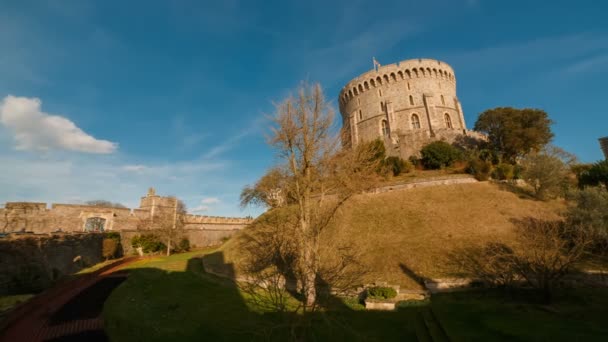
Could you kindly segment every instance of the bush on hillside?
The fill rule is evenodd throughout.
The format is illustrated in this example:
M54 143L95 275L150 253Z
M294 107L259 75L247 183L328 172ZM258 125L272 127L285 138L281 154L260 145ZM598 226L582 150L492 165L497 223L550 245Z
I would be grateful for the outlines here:
M486 181L489 179L492 169L492 162L488 161L478 158L474 158L469 160L467 168L467 173L472 174L477 180L482 181Z
M148 234L143 234L135 236L131 239L131 244L133 248L142 248L143 253L153 253L163 251L166 249L166 245L161 241L159 237L151 233L146 233Z
M563 193L568 183L568 169L565 163L558 157L544 152L530 154L524 157L521 162L522 170L522 177L533 189L535 197L542 200L554 198Z
M594 186L603 185L608 190L608 160L604 160L593 164L588 169L581 172L578 178L580 187L590 186Z
M426 169L437 169L450 166L457 160L461 159L462 155L461 151L457 148L444 141L435 141L425 146L421 151L421 160Z
M499 180L512 180L514 177L514 173L515 169L513 165L506 163L501 163L497 165L496 165L492 174L492 178Z
M394 288L390 287L383 287L375 286L377 287L372 287L367 289L367 298L374 299L389 299L394 298L397 296L397 292Z
M399 157L392 156L385 159L383 163L385 167L386 167L388 171L392 172L393 176L397 176L402 173L406 173L410 172L413 168L413 166L410 162L406 161Z

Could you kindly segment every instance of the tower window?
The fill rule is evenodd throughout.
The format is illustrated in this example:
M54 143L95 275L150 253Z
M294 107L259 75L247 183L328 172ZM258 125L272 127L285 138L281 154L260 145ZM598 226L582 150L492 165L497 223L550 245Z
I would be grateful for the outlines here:
M361 103L360 102L360 98L357 98L357 102L359 106Z
M411 90L410 85L409 81L408 83L407 81L407 86L408 90Z
M360 109L358 113L359 119L360 120L362 120L362 112Z
M415 129L420 129L420 122L419 118L417 114L412 114L411 119L412 128Z
M414 100L412 95L410 95L409 98L410 105L413 106L414 104Z
M445 102L444 97L445 96L441 95L441 99L442 105L444 105L445 107Z
M446 128L451 128L449 129L453 128L450 116L448 113L444 113L446 114L444 115Z
M389 132L388 123L386 120L382 120L381 125L381 127L382 133L384 137L388 137L389 136Z
M379 97L382 97L382 90L380 89L378 89L378 93Z

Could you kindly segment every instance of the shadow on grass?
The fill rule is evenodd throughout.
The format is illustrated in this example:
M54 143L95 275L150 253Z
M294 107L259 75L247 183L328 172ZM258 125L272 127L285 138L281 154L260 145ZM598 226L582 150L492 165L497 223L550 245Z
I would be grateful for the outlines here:
M520 187L510 183L506 182L494 182L498 187L500 190L510 192L516 195L521 199L525 199L535 201L540 201L539 199L534 196L528 191Z
M574 290L571 295L561 298L556 306L548 307L531 303L530 292L515 293L508 297L498 291L447 293L434 296L432 304L403 306L394 311L365 311L353 298L350 302L327 293L320 298L324 309L308 314L278 312L256 306L236 285L233 265L223 263L223 253L217 253L189 259L183 271L172 272L154 268L131 269L127 280L113 292L105 303L103 314L107 336L113 341L291 341L386 341L477 340L481 341L538 340L568 341L577 340L593 341L602 339L608 332L605 320L608 304L608 289ZM232 279L217 277L204 271L203 262L211 259L218 263L214 272L221 269L231 275ZM403 272L414 273L407 266L403 265Z
M383 341L416 341L417 315L419 308L407 308L393 312L371 311L362 311L360 305L348 305L341 299L326 293L321 299L325 309L312 313L292 313L265 311L253 305L247 296L241 292L234 281L234 268L229 264L221 264L221 269L231 275L233 279L223 279L204 272L203 261L209 258L224 262L221 251L202 257L190 258L183 272L170 272L153 268L132 269L127 280L115 290L105 304L104 319L107 334L112 341L190 341L211 340L233 341L252 340L265 341L269 340L364 341L374 340Z

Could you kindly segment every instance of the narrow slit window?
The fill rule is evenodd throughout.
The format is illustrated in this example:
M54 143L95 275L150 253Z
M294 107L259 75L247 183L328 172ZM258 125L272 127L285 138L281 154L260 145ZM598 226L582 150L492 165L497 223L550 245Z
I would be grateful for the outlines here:
M448 113L445 113L444 118L445 116L445 122L446 128L451 128L449 129L453 128L450 116Z
M413 130L414 129L420 129L420 122L419 118L417 114L413 114L411 117L411 122Z
M388 137L389 136L389 132L388 123L386 120L382 120L381 125L381 127L382 133L384 137Z

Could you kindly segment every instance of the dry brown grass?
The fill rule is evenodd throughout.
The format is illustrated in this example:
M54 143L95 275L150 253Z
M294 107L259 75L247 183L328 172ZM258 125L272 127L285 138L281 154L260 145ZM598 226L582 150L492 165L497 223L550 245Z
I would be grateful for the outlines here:
M480 245L490 241L510 241L513 237L514 225L511 220L530 216L553 219L557 218L557 212L564 207L559 201L543 202L522 198L491 183L475 183L410 189L379 194L359 195L349 200L339 211L332 226L323 232L322 241L333 246L351 246L360 252L360 261L373 272L366 275L365 282L384 281L412 289L420 288L415 279L415 275L422 277L444 277L456 274L448 267L448 255L452 250L465 246ZM238 235L222 248L226 262L234 263L239 268Z

